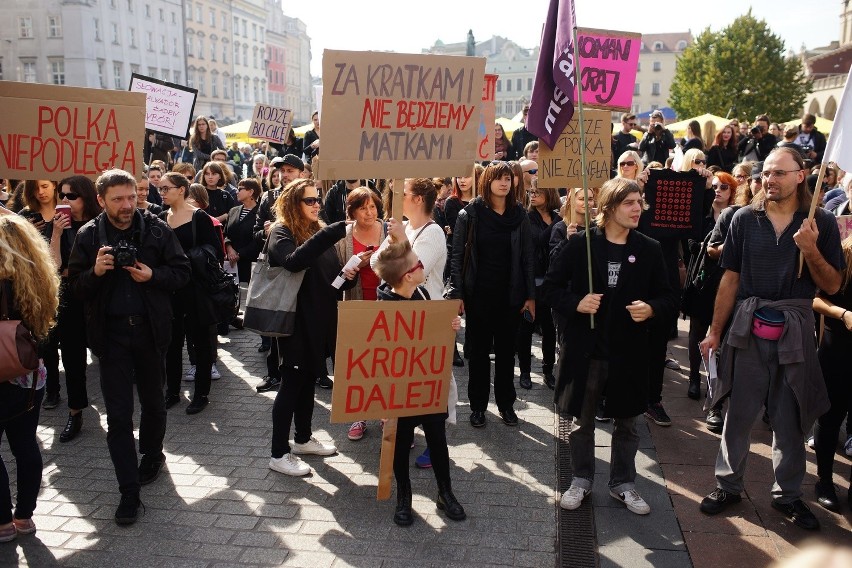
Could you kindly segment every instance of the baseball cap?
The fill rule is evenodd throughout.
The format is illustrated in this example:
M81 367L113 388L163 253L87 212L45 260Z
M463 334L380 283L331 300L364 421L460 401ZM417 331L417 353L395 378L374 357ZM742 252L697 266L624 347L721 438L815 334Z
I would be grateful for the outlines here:
M271 169L280 169L285 164L304 172L304 162L298 157L292 154L288 154L282 157L275 157L270 163Z

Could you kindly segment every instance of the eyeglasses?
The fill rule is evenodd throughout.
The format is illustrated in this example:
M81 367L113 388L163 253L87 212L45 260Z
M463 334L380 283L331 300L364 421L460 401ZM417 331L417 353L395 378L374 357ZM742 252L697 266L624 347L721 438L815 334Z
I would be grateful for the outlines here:
M749 176L745 174L737 174L739 175L735 175L734 178L741 181L744 180L748 179Z
M537 190L528 190L526 193L531 197L537 197L543 194Z
M621 167L632 167L636 166L636 162L632 160L627 160L629 161L620 162L619 165Z
M158 188L158 193L162 194L167 192L172 189L176 189L179 187L175 186L168 186L160 185Z
M74 201L81 197L80 194L73 192L59 192L59 194L60 200L65 199L69 200L70 201Z
M703 165L706 164L706 161L702 159L694 159L693 162L695 164L699 164Z
M418 260L414 267L413 267L404 273L404 275L412 274L413 273L420 269L424 269L425 268L421 260Z
M797 169L793 170L769 170L763 171L759 174L763 180L767 180L774 175L777 179L782 179L790 173L801 171L801 169Z
M310 207L316 206L317 205L321 203L321 201L319 197L307 197L301 199L301 202Z
M730 185L722 183L717 184L716 183L712 184L712 186L714 190L716 190L725 191L730 189Z

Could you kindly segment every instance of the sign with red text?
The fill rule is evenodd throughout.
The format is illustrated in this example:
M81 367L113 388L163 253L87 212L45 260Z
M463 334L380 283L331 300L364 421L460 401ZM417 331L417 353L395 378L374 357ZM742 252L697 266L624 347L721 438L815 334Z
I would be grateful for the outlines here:
M840 239L841 241L852 234L852 215L843 215L836 217L837 222L840 234Z
M438 301L347 301L338 303L338 326L332 398L331 422L348 422L446 412L452 367L454 333L451 324L459 309L459 301L442 300Z
M95 178L106 169L119 168L138 176L142 173L142 145L144 141L146 101L144 94L119 91L0 81L0 106L5 112L0 124L0 177L15 179L46 179L55 180L74 175L82 175Z
M258 103L254 109L251 123L248 134L249 137L268 141L276 143L284 143L286 140L291 127L292 117L292 110Z
M579 112L575 112L574 116L565 128L552 149L542 144L539 148L538 171L538 186L544 188L560 188L583 187L581 153L585 153L587 181L589 187L599 187L610 178L611 160L611 124L609 111L584 109L585 146L583 147L579 130Z
M641 44L641 34L629 32L580 28L578 32L578 49L580 57L580 82L584 107L618 111L627 111L631 110Z
M328 135L322 139L320 179L399 178L467 175L477 157L485 59L473 57L325 50L323 56L322 128Z
M143 93L146 97L145 129L188 140L192 122L197 90L192 88L133 73L131 79L129 91Z
M480 109L479 142L477 148L477 161L489 161L493 159L495 151L494 136L494 126L496 118L496 86L498 75L490 74L486 74L484 80L482 102Z

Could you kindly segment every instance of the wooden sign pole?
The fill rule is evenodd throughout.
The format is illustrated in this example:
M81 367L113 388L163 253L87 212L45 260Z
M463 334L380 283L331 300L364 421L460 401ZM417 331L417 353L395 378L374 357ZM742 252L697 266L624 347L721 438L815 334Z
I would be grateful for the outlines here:
M377 500L387 500L391 497L393 474L393 467L397 428L397 418L390 418L384 423L382 435L381 451L379 471L379 478L377 490Z
M398 222L402 222L403 218L403 209L404 189L405 179L394 179L393 181L392 196L393 194L391 216Z

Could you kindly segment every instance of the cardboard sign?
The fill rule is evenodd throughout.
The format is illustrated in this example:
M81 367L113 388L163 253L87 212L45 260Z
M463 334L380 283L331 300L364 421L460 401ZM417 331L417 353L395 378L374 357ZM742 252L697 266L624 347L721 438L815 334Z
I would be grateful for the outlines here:
M338 325L331 421L337 423L438 413L446 411L452 367L454 333L450 322L458 314L459 301L402 301L398 302L348 301L338 303Z
M496 117L496 83L499 76L492 74L486 74L484 80L482 102L480 110L479 143L477 147L477 161L489 161L493 159L495 151L494 136L494 128Z
M292 110L257 103L254 109L251 123L248 134L249 137L277 143L282 143L286 140L291 127L292 117Z
M703 221L703 208L706 179L696 172L678 172L665 170L649 170L649 178L644 188L644 197L649 206L640 219L640 231L652 238L689 238L700 239Z
M580 82L584 107L620 111L627 111L631 109L641 43L641 34L628 32L592 29L578 29L578 49L580 56Z
M560 188L579 187L583 186L581 152L585 152L587 180L590 187L598 187L610 178L611 158L611 130L610 113L606 111L584 109L585 148L581 150L581 142L579 128L579 115L577 111L558 139L552 150L545 145L539 146L539 157L538 186L544 188Z
M837 216L836 218L840 234L840 240L842 241L849 236L852 235L852 215L844 215L842 216Z
M145 129L184 139L189 138L197 92L195 89L132 73L129 91L133 92L144 93L146 97Z
M83 175L95 178L106 169L119 168L138 176L142 173L142 149L145 133L145 95L119 91L0 81L0 108L4 108L4 116L0 123L0 177L16 179L42 179L55 180L74 175Z
M466 175L477 156L479 120L485 64L485 58L470 57L325 50L323 56L323 130L334 134L323 138L321 152L321 179L395 178Z

